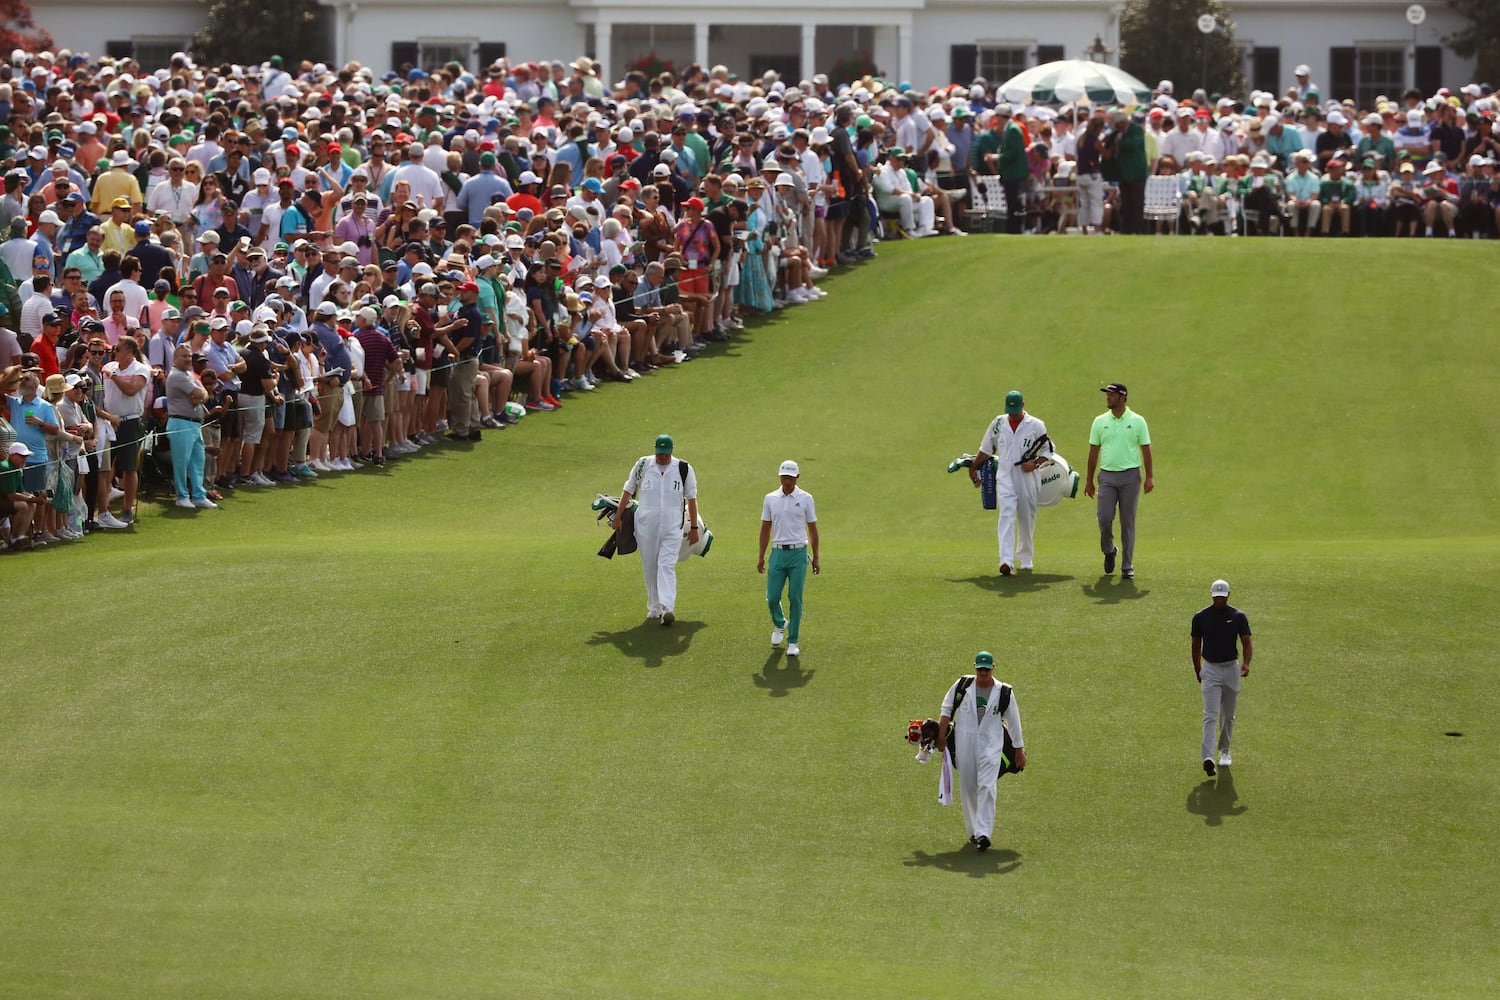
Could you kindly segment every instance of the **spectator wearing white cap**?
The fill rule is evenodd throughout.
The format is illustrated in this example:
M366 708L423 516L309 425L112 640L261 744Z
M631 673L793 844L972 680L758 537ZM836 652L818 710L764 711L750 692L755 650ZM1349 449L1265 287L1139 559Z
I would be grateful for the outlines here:
M1202 151L1204 140L1203 133L1192 128L1193 122L1193 110L1185 106L1178 106L1174 111L1175 121L1173 128L1161 137L1158 149L1159 157L1171 156L1176 164L1187 164L1189 153Z
M1287 198L1285 207L1289 225L1295 235L1306 236L1314 234L1317 229L1322 210L1321 197L1321 179L1311 170L1314 154L1307 150L1299 150L1293 155L1294 170L1285 177L1285 187Z
M1419 169L1425 165L1431 152L1431 143L1430 132L1421 110L1414 108L1406 113L1405 122L1397 129L1392 138L1397 157L1404 153L1405 159Z
M264 210L268 207L279 203L279 196L272 186L272 175L269 169L261 166L251 173L251 185L242 198L240 204L245 227L251 233L253 242L269 251L271 247L265 246Z
M1297 100L1305 104L1317 104L1320 100L1320 87L1311 81L1311 74L1310 67L1306 64L1300 64L1294 68L1295 83L1293 89Z
M1457 235L1455 223L1459 199L1459 190L1456 177L1449 174L1442 162L1435 159L1429 161L1423 171L1421 191L1424 199L1423 214L1426 237L1433 237L1436 223L1441 220L1447 237L1451 238Z
M1312 146L1315 152L1318 169L1325 169L1328 163L1337 156L1352 150L1353 140L1347 129L1350 120L1340 111L1334 110L1329 113L1326 120L1326 128L1318 134Z

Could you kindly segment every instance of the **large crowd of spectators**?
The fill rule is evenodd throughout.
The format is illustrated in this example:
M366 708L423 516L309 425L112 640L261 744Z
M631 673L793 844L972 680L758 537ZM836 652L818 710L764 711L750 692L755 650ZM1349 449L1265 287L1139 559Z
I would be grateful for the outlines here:
M1495 97L1486 85L1375 102L1322 101L1304 74L1285 96L1177 100L1166 80L1140 108L1010 106L984 80L921 91L879 80L739 80L720 66L605 83L589 59L377 74L362 66L198 66L181 53L162 69L62 52L16 53L0 69L0 392L0 532L7 549L29 548L133 524L143 472L158 475L179 508L212 509L235 489L265 489L368 467L453 439L474 441L599 387L690 362L755 316L821 299L827 271L873 258L879 238L934 236L985 222L979 190L1000 184L1011 231L1293 233L1300 235L1497 235ZM1150 178L1170 188L1175 218L1143 214Z

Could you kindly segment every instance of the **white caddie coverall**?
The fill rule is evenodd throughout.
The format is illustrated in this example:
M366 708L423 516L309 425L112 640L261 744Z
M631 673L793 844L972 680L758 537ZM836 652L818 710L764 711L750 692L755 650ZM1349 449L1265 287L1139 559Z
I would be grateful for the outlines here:
M1008 415L1003 413L996 417L989 426L980 445L980 452L994 456L997 462L996 485L998 516L999 561L1014 568L1031 569L1034 561L1033 541L1040 471L1024 472L1017 463L1028 448L1048 432L1041 420L1023 411L1019 424L1013 430ZM1054 451L1050 440L1044 444L1038 457Z
M1024 746L1018 707L1013 689L1007 709L999 715L997 700L1002 686L998 678L988 692L979 690L970 674L970 685L955 716L954 703L959 681L949 688L939 714L953 719L953 730L949 737L950 752L959 775L961 805L966 831L970 837L992 837L996 806L996 788L1004 745L1004 725L1009 728L1013 746L1020 748Z
M657 464L655 455L647 455L636 461L621 491L629 492L638 505L635 512L635 535L641 558L648 606L648 616L655 618L667 612L674 613L677 589L676 572L685 524L686 501L697 497L696 475L688 464L685 483L681 473L684 463L675 457L665 465Z

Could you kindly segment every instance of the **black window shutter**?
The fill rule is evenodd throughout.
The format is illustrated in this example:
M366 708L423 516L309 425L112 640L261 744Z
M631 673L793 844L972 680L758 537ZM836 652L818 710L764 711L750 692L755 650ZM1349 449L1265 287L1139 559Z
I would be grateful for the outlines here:
M1065 59L1065 47L1061 45L1038 45L1036 49L1036 64L1040 65Z
M1252 79L1251 84L1253 88L1279 94L1281 87L1281 56L1279 47L1255 47L1252 56Z
M968 84L976 77L978 65L978 47L974 45L951 45L950 50L950 82Z
M418 66L419 58L419 45L414 42L394 42L391 46L391 69L404 74L408 70Z
M478 46L478 67L481 72L488 67L506 56L506 42L481 42Z
M133 58L134 52L134 41L126 40L107 41L105 45L105 55L114 59L124 59Z
M1353 47L1332 47L1330 51L1330 64L1331 78L1327 89L1319 96L1325 101L1331 98L1340 100L1357 97L1357 49Z
M1415 87L1424 94L1435 94L1443 85L1443 50L1441 46L1417 46L1415 50Z

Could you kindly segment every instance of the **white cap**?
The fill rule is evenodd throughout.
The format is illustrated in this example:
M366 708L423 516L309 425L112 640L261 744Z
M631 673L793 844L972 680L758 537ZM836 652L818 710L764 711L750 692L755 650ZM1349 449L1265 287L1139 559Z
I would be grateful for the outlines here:
M28 446L21 442L17 441L12 443L8 450L8 455L15 455L30 456L32 453Z
M1230 587L1227 581L1220 579L1213 582L1210 589L1210 593L1212 597L1227 597L1230 593Z
M493 256L489 254L484 254L475 262L475 266L478 271L482 271L494 266L496 262Z
M796 477L800 475L798 464L794 461L788 460L781 463L778 475L786 475Z
M252 180L255 185L269 184L271 180L271 174L269 170L265 168L259 168L252 173Z
M1310 76L1310 67L1306 64L1299 64L1294 70L1294 76Z

